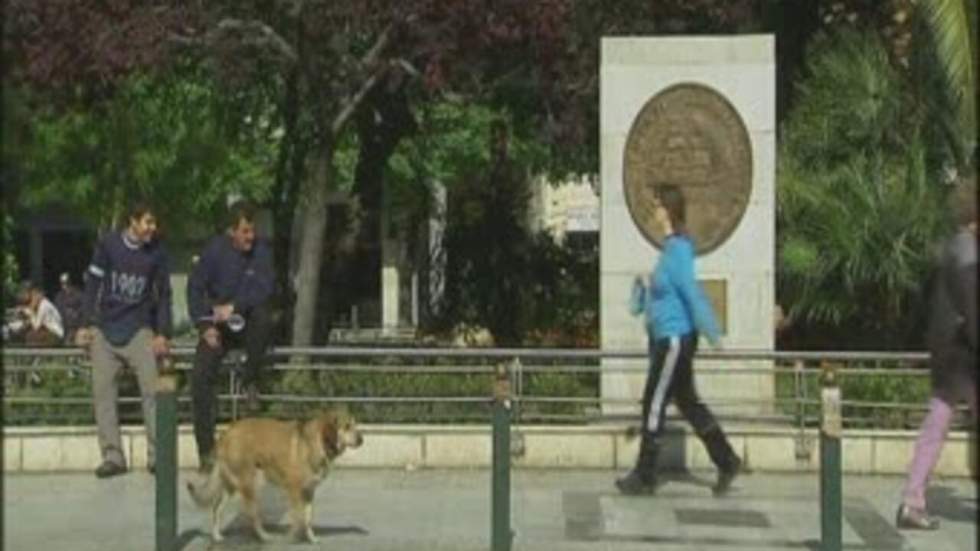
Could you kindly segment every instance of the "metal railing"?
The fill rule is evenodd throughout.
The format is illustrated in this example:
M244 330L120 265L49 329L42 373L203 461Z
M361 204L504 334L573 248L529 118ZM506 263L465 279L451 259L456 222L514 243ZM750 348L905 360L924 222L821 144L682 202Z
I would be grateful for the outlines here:
M489 375L488 383L477 396L450 396L382 397L369 395L325 398L330 401L397 403L408 401L454 403L481 403L489 406L492 431L491 550L510 551L514 534L510 522L510 485L511 455L515 454L514 420L520 420L523 403L591 404L628 403L632 400L608 400L599 396L577 397L530 395L522 392L527 377L540 373L556 373L598 375L608 373L642 373L647 369L642 365L618 365L536 366L523 364L530 360L553 359L597 362L604 358L646 360L645 351L482 349L379 349L337 348L281 348L272 353L281 361L274 366L281 371L345 372L373 376L408 371L417 374L449 373L461 376ZM807 406L816 406L814 421L819 423L820 460L821 548L827 551L842 550L841 442L845 407L881 407L880 402L842 399L842 385L846 378L859 376L924 377L928 372L920 367L929 358L926 354L822 352L723 351L701 353L700 359L772 362L773 366L743 367L728 369L704 366L698 368L699 373L768 374L787 376L793 394L790 399L731 400L737 404L788 403L802 433L809 420ZM185 363L163 362L157 390L158 474L156 481L156 548L160 551L173 550L177 534L176 463L176 435L178 396L177 376L186 366L189 349L176 350L174 356ZM6 376L16 377L56 368L35 363L41 357L65 359L59 369L78 370L80 351L15 349L4 351L5 367L9 358L28 359L30 365L8 366ZM432 365L416 366L352 363L324 364L323 358L370 358L475 359L492 361L491 365ZM31 397L5 396L4 407L31 403ZM266 395L266 401L303 401L305 397L290 395ZM917 370L907 367L883 368L884 361L920 366ZM235 401L235 370L230 370L230 399ZM876 368L846 367L848 363L876 363ZM818 386L811 390L808 379L814 377ZM34 397L49 403L54 397ZM324 397L307 397L317 402Z
M325 403L346 403L353 407L398 406L400 421L453 422L485 421L488 417L489 387L479 382L492 376L497 362L513 360L514 421L518 423L617 423L634 421L634 413L609 413L636 407L636 398L603 398L599 390L601 374L645 374L647 353L642 350L394 348L330 347L282 347L272 350L274 376L269 379L280 380L292 373L305 372L317 380L301 389L275 389L260 396L262 403L284 413ZM715 396L708 400L720 419L750 423L764 422L797 427L801 432L819 422L819 366L826 361L840 365L841 385L844 389L843 422L848 428L916 428L927 409L928 387L927 353L863 352L798 352L755 350L701 351L696 369L703 381L717 376L772 375L774 393L767 396L731 398ZM56 422L63 419L92 423L91 392L87 392L88 360L79 348L7 348L3 353L6 390L4 401L8 424ZM374 383L388 377L445 376L449 388L457 381L466 381L469 392L441 393L434 382L420 391L395 393ZM236 418L243 397L239 385L242 356L229 355L227 377L218 398L222 418ZM134 386L121 392L122 418L127 422L139 421L139 399ZM174 350L175 368L184 376L189 372L194 349L183 347ZM81 383L60 382L56 389L46 392L45 381L52 372L78 378ZM185 391L178 398L178 416L189 417L190 398ZM537 381L547 377L565 385L557 390ZM727 361L762 363L734 368L717 364ZM635 360L602 366L602 359ZM363 384L365 391L352 390L355 380ZM964 426L960 419L954 429Z

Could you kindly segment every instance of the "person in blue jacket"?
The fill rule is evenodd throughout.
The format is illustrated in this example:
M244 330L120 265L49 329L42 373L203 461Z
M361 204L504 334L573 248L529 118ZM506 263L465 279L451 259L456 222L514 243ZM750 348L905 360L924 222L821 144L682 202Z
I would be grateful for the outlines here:
M667 404L672 400L703 442L720 473L712 492L718 497L727 493L742 464L715 418L696 392L692 364L698 345L699 334L704 334L712 345L721 348L720 334L713 312L695 277L695 247L685 230L686 212L684 196L676 186L665 184L657 187L653 218L661 227L665 236L660 256L646 286L639 275L635 281L631 297L631 312L635 315L644 314L649 338L649 371L642 398L641 443L635 468L624 477L616 480L616 486L624 494L654 494L657 488L657 459L664 427Z
M202 469L210 470L216 420L215 401L215 386L222 359L230 347L244 347L247 356L243 378L249 410L259 410L258 396L260 377L267 358L267 351L272 335L272 320L269 304L275 288L275 282L271 247L266 240L257 238L255 224L255 207L247 201L239 201L229 207L228 231L212 238L205 247L188 280L187 297L190 318L197 324L199 336L191 379L195 439ZM245 322L243 327L237 327L236 318Z

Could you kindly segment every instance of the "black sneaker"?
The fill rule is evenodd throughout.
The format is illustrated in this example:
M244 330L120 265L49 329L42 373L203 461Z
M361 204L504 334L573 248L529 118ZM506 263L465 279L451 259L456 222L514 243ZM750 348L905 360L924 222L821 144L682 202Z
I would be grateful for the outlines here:
M899 506L896 515L896 526L901 529L932 530L938 529L939 525L939 521L927 514L926 510L907 506L903 504Z
M712 492L715 497L721 497L728 494L735 479L743 470L743 464L742 460L736 457L730 469L720 471L718 477L716 484L712 488Z
M95 471L96 478L108 478L127 473L127 467L109 461L105 461L97 467Z
M635 468L624 477L618 479L614 482L616 486L623 495L654 495L659 487L658 480L642 476Z

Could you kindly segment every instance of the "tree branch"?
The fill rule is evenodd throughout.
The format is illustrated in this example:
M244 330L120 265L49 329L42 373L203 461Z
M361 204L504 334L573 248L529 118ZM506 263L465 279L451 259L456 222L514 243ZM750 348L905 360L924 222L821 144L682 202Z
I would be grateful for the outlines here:
M373 71L354 94L348 97L342 104L340 111L331 124L331 134L337 135L367 95L376 84L380 76L386 68L382 67ZM360 61L361 66L369 67L375 65L383 50L389 44L394 27L394 23L390 23L384 30L371 48Z
M170 40L185 46L209 46L218 40L224 35L239 34L243 43L259 46L269 46L287 60L289 64L297 64L298 56L295 49L286 40L267 24L257 21L246 21L238 19L226 18L219 21L216 27L206 32L203 37L191 37L173 33L169 35Z

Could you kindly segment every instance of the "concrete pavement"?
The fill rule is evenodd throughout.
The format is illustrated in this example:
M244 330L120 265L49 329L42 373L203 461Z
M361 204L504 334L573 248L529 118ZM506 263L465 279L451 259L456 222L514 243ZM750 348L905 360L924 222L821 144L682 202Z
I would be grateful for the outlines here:
M676 476L654 497L626 497L616 494L611 482L618 473L610 470L514 470L512 505L515 550L796 550L818 550L819 526L818 480L815 475L748 474L736 481L734 494L722 499L712 498L709 487L714 475L708 471ZM490 475L488 470L389 470L344 468L335 470L317 492L313 524L321 542L315 545L286 542L286 503L278 489L266 485L261 495L264 517L277 541L262 545L256 542L240 516L237 498L226 510L226 543L212 546L207 533L208 514L194 508L183 485L193 472L181 472L178 528L181 551L213 549L258 550L427 550L464 551L489 549L490 519ZM5 474L3 549L18 551L38 549L53 551L123 551L154 549L154 480L143 470L102 481L89 474ZM977 549L977 491L972 479L935 479L929 493L930 505L943 522L938 532L897 532L892 521L903 481L898 477L848 476L844 480L844 542L846 550L971 551Z

